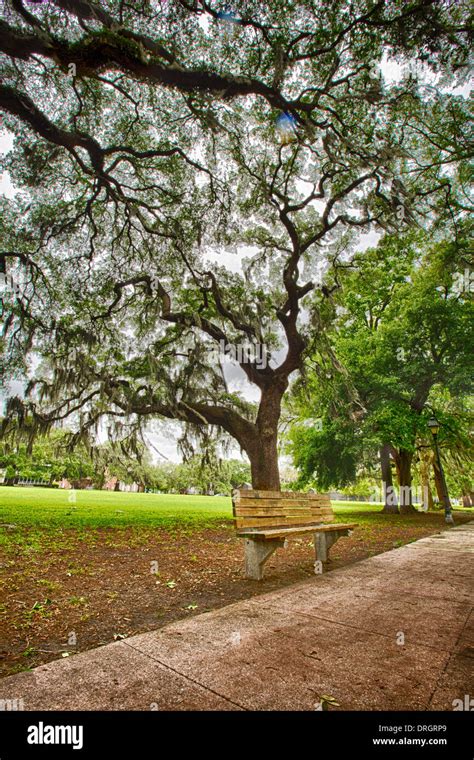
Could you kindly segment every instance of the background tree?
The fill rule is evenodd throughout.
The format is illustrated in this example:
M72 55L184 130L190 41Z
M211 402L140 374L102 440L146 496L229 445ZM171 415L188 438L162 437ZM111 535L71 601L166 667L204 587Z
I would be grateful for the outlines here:
M471 506L474 477L473 454L474 449L472 395L465 395L461 393L451 394L448 389L437 386L430 395L430 403L439 422L438 443L449 494L460 499L464 506ZM419 468L421 473L424 454L428 464L425 472L427 490L433 492L439 505L443 505L443 483L436 456L434 454L432 434L428 433L416 443L420 461Z
M233 459L221 460L208 457L205 453L193 457L186 462L168 467L168 478L165 490L181 493L186 493L190 489L194 489L200 493L209 495L220 494L230 494L233 489L250 480L250 469L247 463Z
M204 494L222 493L230 494L231 490L250 479L250 469L248 463L235 459L221 459L204 454L198 455L183 463L169 462L154 464L148 451L140 445L140 459L128 456L127 451L120 450L120 445L102 444L95 447L92 457L83 444L78 444L73 451L69 450L70 433L66 430L53 430L46 436L36 436L29 450L25 442L12 447L7 441L0 442L0 468L5 469L6 479L12 481L16 478L45 481L52 484L64 478L71 482L91 477L95 487L101 489L107 480L113 477L126 484L136 483L145 489L181 493L186 493L191 487Z
M182 421L189 437L202 432L208 442L216 429L235 439L250 459L254 488L279 488L277 439L281 405L291 374L301 368L310 330L318 323L317 305L308 322L309 296L328 267L337 275L350 259L359 235L373 228L391 231L422 220L429 225L444 209L456 235L456 220L467 211L462 164L469 151L465 138L465 99L424 86L428 71L453 85L464 80L469 49L469 14L464 4L426 1L405 4L368 1L321 3L236 3L232 35L217 6L204 2L144 2L139 7L60 0L32 8L14 0L12 21L0 23L0 49L5 55L0 101L6 126L17 136L7 166L20 193L5 205L6 226L1 243L8 281L22 280L12 299L4 299L6 377L29 375L26 402L11 400L6 418L32 422L40 433L73 414L77 429L75 440L89 443L101 423L134 451L146 423L157 416ZM222 343L240 347L236 363L259 399L255 404L229 389L228 378L214 352ZM384 82L379 65L384 53L425 67L420 76L407 70L399 83ZM283 113L292 121L291 134L274 134L275 119ZM220 255L233 252L240 266L232 273ZM44 357L33 371L27 357Z
M66 478L71 481L94 476L96 472L93 461L83 445L79 445L72 451L68 450L67 445L68 436L66 431L52 430L49 436L35 438L30 448L26 443L21 442L11 447L7 441L0 442L0 467L6 470L5 477L7 482L17 477L34 480L41 480L50 483Z
M390 456L395 462L400 490L400 511L411 511L412 461L422 441L429 437L427 426L431 403L439 403L440 391L463 395L472 390L472 300L470 291L457 288L459 266L467 254L468 241L459 239L456 248L450 242L430 243L423 234L402 238L385 236L376 249L365 253L355 272L345 272L341 277L341 289L334 293L332 307L326 313L332 350L347 374L329 374L323 360L328 349L318 352L318 339L314 343L313 361L309 365L310 382L304 380L295 387L301 412L307 416L323 414L323 429L309 445L296 454L296 462L300 467L302 458L318 471L314 459L328 457L333 485L345 485L345 479L337 472L349 458L353 473L363 453L375 447L379 450L385 494L385 511L398 511L392 491ZM457 434L452 433L451 442L465 440L457 425ZM339 445L331 439L334 428L340 430ZM293 451L302 444L296 435ZM331 451L336 453L331 464Z

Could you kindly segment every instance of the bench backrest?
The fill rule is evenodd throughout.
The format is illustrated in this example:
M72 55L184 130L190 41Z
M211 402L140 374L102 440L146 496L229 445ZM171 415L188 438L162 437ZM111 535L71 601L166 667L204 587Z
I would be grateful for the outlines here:
M233 514L236 529L286 527L317 523L333 522L333 512L329 496L325 494L235 489L232 494Z

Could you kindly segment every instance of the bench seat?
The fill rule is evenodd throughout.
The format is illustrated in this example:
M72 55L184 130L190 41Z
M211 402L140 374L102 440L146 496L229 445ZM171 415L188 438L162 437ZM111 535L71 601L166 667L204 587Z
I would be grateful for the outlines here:
M341 536L349 536L358 523L332 523L334 515L329 496L324 494L266 491L247 489L235 489L232 495L233 512L237 537L244 539L245 555L245 574L248 579L262 580L264 565L274 551L279 547L285 546L286 538L313 533L316 558L315 572L322 572L323 563L328 561L330 548Z
M287 527L279 527L262 530L256 529L237 531L237 535L242 538L253 537L260 537L264 539L269 539L280 536L300 534L305 534L319 532L332 532L336 530L352 530L359 524L355 523L336 523L328 525L314 524L309 524L305 526Z

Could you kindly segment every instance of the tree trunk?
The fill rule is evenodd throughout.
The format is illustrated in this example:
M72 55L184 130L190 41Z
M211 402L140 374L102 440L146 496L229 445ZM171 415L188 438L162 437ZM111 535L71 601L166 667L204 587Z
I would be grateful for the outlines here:
M250 459L252 484L254 489L280 491L280 479L278 463L278 426L281 410L281 400L288 384L287 380L280 380L263 389L256 422L254 435L247 439L244 447Z
M382 481L384 500L384 506L382 512L392 514L398 514L398 503L396 491L393 486L393 482L392 475L390 457L390 444L384 444L380 450L380 457Z
M423 507L424 511L433 511L434 505L430 481L430 467L432 463L432 453L423 448L420 453L420 463L419 468L422 494L421 495Z
M252 487L259 490L280 490L280 480L278 462L277 437L259 437L255 440L255 444L250 451L246 450L250 458Z
M433 465L433 470L435 486L438 499L438 504L437 506L440 510L443 506L444 502L444 491L442 477L435 457L434 456Z
M434 511L434 502L431 487L430 481L428 476L423 476L421 486L422 484L422 500L423 506L426 511Z
M398 453L399 494L400 506L400 514L409 514L416 511L413 506L412 497L412 490L411 485L412 481L411 472L411 466L413 457L413 453L404 449L400 449Z

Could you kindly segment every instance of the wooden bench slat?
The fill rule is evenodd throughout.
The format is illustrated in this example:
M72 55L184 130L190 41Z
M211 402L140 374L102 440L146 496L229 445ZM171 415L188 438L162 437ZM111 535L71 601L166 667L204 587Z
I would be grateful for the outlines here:
M236 508L251 508L255 509L264 508L270 508L274 507L278 508L291 510L295 508L299 508L316 509L324 507L332 508L331 504L329 500L319 501L300 499L287 500L269 499L257 499L253 500L245 500L241 501L237 500L232 500Z
M248 527L261 528L302 526L310 524L322 524L333 521L330 516L322 516L321 519L315 519L314 517L290 518L281 517L277 518L258 518L249 517L241 518L237 517L235 520L236 528L244 528Z
M275 491L256 491L244 489L242 490L235 489L232 494L233 498L242 500L271 499L280 501L285 500L305 499L311 501L330 500L328 494L314 494L308 493L300 494L296 492L289 491L280 493Z
M249 509L249 508L257 510L267 508L278 508L291 511L291 510L301 508L311 509L328 508L332 508L329 501L322 501L318 502L301 499L289 500L284 501L275 499L269 500L259 499L254 501L250 500L238 501L234 502L236 508L240 509L244 508Z
M257 525L265 526L272 525L278 526L282 524L289 525L293 524L298 525L302 524L325 523L334 521L332 515L324 514L321 515L308 514L304 515L295 516L281 515L238 515L234 518L234 522L242 523L252 521Z
M334 532L340 530L351 530L358 526L354 523L345 524L339 523L333 523L329 525L322 525L318 524L295 527L286 527L263 530L239 530L236 534L240 537L257 537L264 539L271 539L293 534L299 534L325 532Z
M296 517L307 515L317 517L318 515L329 514L333 515L333 510L329 507L322 507L310 509L304 507L298 508L294 508L290 511L281 507L267 507L263 508L259 506L257 507L237 507L235 510L235 516L254 516L259 517L284 515L290 517L294 515Z
M295 492L289 491L270 491L246 489L234 489L233 494L238 496L242 499L253 498L272 498L276 499L295 498ZM320 496L323 494L306 494L305 492L304 496L310 498L314 496Z

